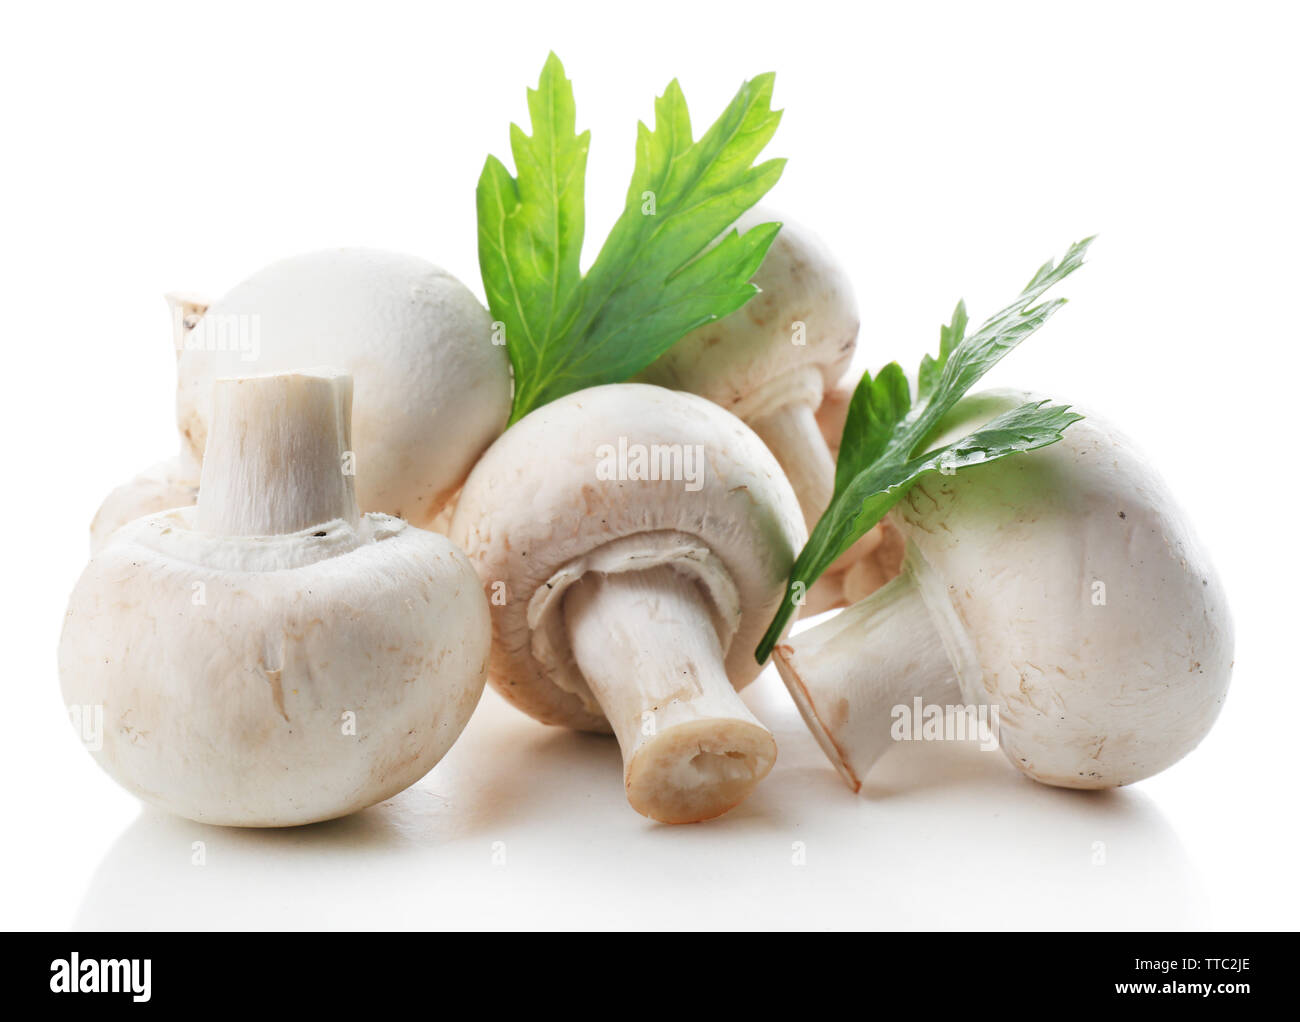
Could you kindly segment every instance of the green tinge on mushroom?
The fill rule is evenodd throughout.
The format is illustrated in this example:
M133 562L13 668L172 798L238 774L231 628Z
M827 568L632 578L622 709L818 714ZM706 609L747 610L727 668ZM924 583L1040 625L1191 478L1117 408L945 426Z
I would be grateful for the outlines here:
M901 575L835 617L778 644L775 659L782 677L828 756L855 790L890 745L895 712L919 697L926 706L994 708L1000 747L1012 764L1037 781L1070 788L1103 788L1135 782L1163 770L1191 751L1211 728L1226 694L1232 667L1233 629L1225 595L1216 573L1171 494L1130 442L1103 420L1089 413L1055 444L952 475L935 474L916 484L886 520L907 543ZM1020 392L988 392L963 399L946 420L934 448L1033 397Z

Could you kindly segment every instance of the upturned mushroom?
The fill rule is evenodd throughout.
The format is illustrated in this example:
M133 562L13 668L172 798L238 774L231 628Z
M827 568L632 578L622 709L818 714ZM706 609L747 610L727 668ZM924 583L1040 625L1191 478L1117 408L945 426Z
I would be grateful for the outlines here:
M212 413L213 381L219 377L291 371L304 365L332 365L355 378L354 431L358 502L362 510L382 512L426 526L465 479L476 460L506 426L511 400L510 366L502 339L494 337L490 315L467 288L444 270L414 256L364 249L334 249L285 259L253 275L210 306L185 340L178 367L177 419L185 444L196 459L201 458Z
M935 474L916 484L889 517L906 542L904 569L893 581L830 620L777 645L777 668L822 748L854 790L888 747L902 706L994 706L1001 748L1013 765L1037 781L1069 788L1105 788L1151 777L1184 756L1208 733L1225 697L1232 666L1233 629L1220 580L1168 490L1124 436L1091 414L1073 425L1057 444L952 475ZM990 392L962 400L944 423L933 448L1033 398L1021 392Z
M324 370L216 381L198 505L147 516L119 529L91 560L72 593L60 643L59 666L65 702L79 713L95 759L120 784L147 802L204 823L262 827L303 824L340 816L385 799L416 781L442 757L464 727L484 687L490 638L489 611L469 562L449 541L383 514L359 515L349 466L351 378ZM86 720L103 722L96 735Z
M639 384L616 384L575 392L533 411L509 429L475 467L458 499L450 535L466 551L491 599L494 641L489 681L514 705L544 723L615 735L623 752L625 788L633 809L660 822L679 823L714 818L741 802L770 770L777 752L773 738L736 694L759 673L751 650L783 596L785 578L805 535L797 499L774 457L741 421L702 398Z

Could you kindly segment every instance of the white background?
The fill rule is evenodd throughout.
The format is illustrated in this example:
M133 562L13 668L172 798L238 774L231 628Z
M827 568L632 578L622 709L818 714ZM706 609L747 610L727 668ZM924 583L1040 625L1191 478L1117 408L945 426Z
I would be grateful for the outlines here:
M420 4L7 5L0 19L0 292L4 329L4 705L0 923L7 927L507 926L1294 927L1297 921L1295 430L1300 336L1296 13L1279 4L702 4ZM209 829L139 808L80 749L60 705L54 658L64 601L86 558L86 525L107 490L175 449L166 289L219 293L276 257L352 243L411 251L445 266L478 292L472 189L486 153L508 154L507 134L550 46L564 58L592 144L588 177L588 261L616 214L631 167L635 125L670 78L679 76L700 131L747 76L774 69L784 119L769 152L791 160L770 201L821 232L853 273L862 307L861 368L898 358L911 370L960 296L977 319L1011 298L1040 262L1085 234L1100 233L1088 266L1061 288L1072 304L989 378L1101 410L1138 439L1185 505L1225 579L1237 624L1236 676L1217 728L1187 760L1133 789L1091 794L1052 790L1025 780L995 753L932 744L891 751L862 798L848 793L807 735L771 671L745 697L778 734L777 768L744 806L714 823L669 829L642 819L624 804L614 743L539 726L489 695L455 749L422 783L385 805L332 824L275 833ZM190 866L192 842L206 842L208 866ZM1106 843L1106 865L1093 865L1094 842Z

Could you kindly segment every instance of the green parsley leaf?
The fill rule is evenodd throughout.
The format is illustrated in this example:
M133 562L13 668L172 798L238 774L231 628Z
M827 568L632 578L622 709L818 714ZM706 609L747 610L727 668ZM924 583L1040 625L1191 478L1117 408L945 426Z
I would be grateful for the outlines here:
M656 102L654 131L639 124L635 167L624 209L585 278L578 267L583 230L583 193L588 134L576 135L573 93L558 58L552 53L529 100L533 137L512 125L512 148L519 178L490 156L477 188L480 265L491 313L503 325L516 381L512 423L536 407L572 391L630 378L694 328L735 311L757 292L751 282L780 226L763 224L741 235L733 230L715 243L720 234L769 190L781 174L785 160L752 163L776 130L781 114L769 108L774 76L767 73L745 83L719 118L695 143L684 96L674 80Z
M571 86L555 53L547 58L536 90L528 90L528 105L534 133L530 139L517 125L511 125L511 147L518 173L516 180L496 157L488 156L476 190L480 267L490 309L495 319L503 324L517 382L529 368L515 354L539 349L553 333L564 307L581 279L579 262L584 232L584 184L590 133L576 134L576 109Z
M948 326L942 327L938 357L924 356L918 374L916 405L912 404L906 376L896 362L885 367L874 379L866 373L852 395L837 463L834 497L793 566L784 601L755 652L759 663L765 662L807 590L836 559L880 521L922 475L936 470L945 474L1059 442L1066 427L1082 418L1064 406L1032 401L999 416L956 442L931 450L926 447L940 423L969 389L1013 348L1038 329L1066 300L1061 299L1035 304L1047 290L1081 266L1092 237L1071 246L1058 266L1050 261L1041 267L1016 301L989 319L972 336L965 335L968 323L964 303L959 303Z

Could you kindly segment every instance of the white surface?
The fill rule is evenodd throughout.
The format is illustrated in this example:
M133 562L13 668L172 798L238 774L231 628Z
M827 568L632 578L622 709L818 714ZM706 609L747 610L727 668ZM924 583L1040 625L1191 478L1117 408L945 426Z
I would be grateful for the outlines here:
M0 924L7 926L801 926L1294 927L1298 920L1293 694L1297 678L1294 442L1298 335L1296 14L1284 5L899 5L604 5L582 12L559 4L330 7L226 4L208 7L7 6L0 20L2 282L7 365L4 419L6 723L1 748L7 821L0 849ZM852 797L822 758L769 671L746 697L778 733L779 765L748 804L713 824L664 829L625 807L613 743L541 727L489 696L452 754L414 790L349 820L290 832L212 830L141 810L81 752L61 708L53 660L63 604L85 558L86 524L110 487L172 450L170 329L160 292L185 288L219 293L272 258L333 244L366 244L411 251L446 266L478 292L472 190L485 153L507 154L507 121L519 118L548 46L556 47L576 85L580 126L592 128L587 259L616 213L631 165L633 123L673 74L680 77L700 130L746 75L774 68L785 118L770 152L792 158L770 201L818 229L852 270L864 312L862 367L897 358L911 370L960 295L977 319L1012 297L1039 262L1085 233L1101 233L1089 265L1060 290L1074 302L988 380L1095 406L1141 443L1189 510L1225 578L1237 621L1237 674L1218 727L1189 759L1134 789L1086 795L1034 786L993 753L932 744L891 751L864 798ZM193 841L205 841L207 866L190 866Z

